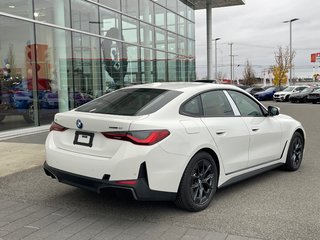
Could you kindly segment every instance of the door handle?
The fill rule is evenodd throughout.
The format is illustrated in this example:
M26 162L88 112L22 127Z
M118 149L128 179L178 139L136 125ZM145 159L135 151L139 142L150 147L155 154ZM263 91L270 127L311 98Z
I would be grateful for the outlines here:
M252 132L253 130L254 132L259 130L259 128L252 128Z
M218 135L222 135L226 133L227 132L222 130L220 131L216 131L217 136Z

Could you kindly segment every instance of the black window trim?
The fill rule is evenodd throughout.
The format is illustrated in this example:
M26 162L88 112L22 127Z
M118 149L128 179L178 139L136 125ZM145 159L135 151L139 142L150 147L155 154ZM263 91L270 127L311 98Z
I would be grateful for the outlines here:
M217 91L222 91L230 105L233 111L232 104L228 101L230 101L226 95L225 91L230 90L228 89L223 88L219 89L212 89L203 91L196 94L190 97L181 104L179 108L179 114L185 116L197 118L211 118L216 117L214 118L229 117L241 117L241 115L236 115L234 111L233 113L235 115L225 116L204 116L203 105L202 100L200 96L201 95L208 92ZM196 115L185 113L182 109L184 105L196 97L199 97L200 99L201 115ZM232 100L231 96L230 97ZM235 104L234 101L233 103Z

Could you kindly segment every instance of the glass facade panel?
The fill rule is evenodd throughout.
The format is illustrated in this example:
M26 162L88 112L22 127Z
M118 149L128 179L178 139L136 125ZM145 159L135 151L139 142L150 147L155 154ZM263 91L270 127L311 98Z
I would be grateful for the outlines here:
M154 27L150 25L146 24L145 24L141 22L140 25L140 41L142 45L149 47L153 47L153 41L154 31Z
M176 21L177 17L176 14L170 11L168 11L167 14L167 29L173 32L176 32L177 30L177 26L176 28L177 23L177 19Z
M161 5L165 7L167 6L167 0L152 0L154 1Z
M99 25L98 12L98 8L96 5L86 2L87 1L71 0L71 5L72 27L76 29L97 34L99 34Z
M58 25L68 27L70 27L70 11L69 0L58 0L54 1L50 0L34 0L35 7L34 18L36 20L40 21L47 22Z
M153 58L153 51L149 49L143 48L141 48L141 83L150 83L154 82L154 64L155 62Z
M138 26L139 22L137 20L127 17L122 16L122 28L123 40L127 42L134 43L138 43L138 32L139 28Z
M136 18L139 18L139 0L121 0L122 13L123 12L127 14Z
M102 85L103 87L102 79L101 60L100 40L99 38L77 33L72 33L72 39L73 45L72 54L73 54L71 62L68 58L68 66L72 68L71 72L73 72L73 88L69 90L72 94L71 94L73 102L70 105L70 107L77 107L83 104L83 101L78 101L79 95L84 95L93 98L98 97L102 95Z
M33 19L33 11L32 0L14 0L16 1L8 0L1 0L0 3L0 12L8 13L10 14Z
M186 36L186 28L187 30L186 23L186 19L181 17L178 17L179 21L178 33L181 35Z
M167 81L167 76L166 57L166 53L158 51L156 53L156 71L155 82L162 82Z
M178 56L174 54L168 54L168 81L171 82L176 81L178 80L177 61Z
M154 5L152 1L148 0L140 0L140 19L144 21L149 23L153 23L154 13Z
M0 31L7 34L1 34L0 38L1 42L0 51L1 64L0 73L0 131L32 126L36 124L37 112L35 116L34 106L38 105L36 87L37 80L33 74L36 71L37 67L35 59L35 48L33 30L33 26L31 23L0 16Z
M121 1L119 0L99 0L99 3L106 6L114 9L120 11L120 5Z
M155 5L155 25L158 27L166 28L166 9L158 5Z
M0 131L18 128L48 124L52 121L55 113L70 110L104 94L128 85L166 81L191 81L195 79L195 62L194 9L177 0L58 0L17 0L11 1L3 0L0 4L0 30L4 33L0 35ZM24 21L16 19L13 15L25 17ZM13 14L12 18L4 17L4 13ZM69 27L65 31L58 27Z
M101 44L103 64L103 83L107 92L109 92L124 86L124 79L127 73L128 61L128 52L127 45L120 42L107 39L102 39Z
M179 0L168 0L167 3L167 8L174 12L177 12L177 7L178 7L177 5Z
M178 53L182 55L186 55L187 53L186 44L187 40L185 38L181 37L179 37L178 40Z
M186 17L187 13L187 8L186 3L185 5L182 1L178 1L178 13L182 16Z
M177 52L177 35L175 34L169 33L168 36L168 51L171 52Z
M124 86L129 86L137 83L141 79L139 69L139 59L138 55L140 51L140 48L136 46L128 45L127 46L128 59L127 74L125 75L124 82Z
M67 111L72 108L70 95L72 91L71 89L73 85L72 80L72 65L68 63L72 59L71 52L71 33L63 30L40 25L36 25L36 36L37 42L36 46L37 56L37 63L38 69L37 73L38 81L39 93L39 108L40 124L49 124L53 119L54 113Z
M156 38L155 40L156 48L160 50L166 50L166 32L162 30L158 29L156 29Z
M118 39L122 39L121 34L121 28L120 24L121 24L120 18L120 14L117 13L103 8L100 8L100 22L99 20L100 26L100 34L108 37Z

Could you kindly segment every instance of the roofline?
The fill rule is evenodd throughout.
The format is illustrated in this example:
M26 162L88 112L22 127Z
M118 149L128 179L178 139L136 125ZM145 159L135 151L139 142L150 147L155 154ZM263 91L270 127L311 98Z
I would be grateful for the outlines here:
M194 2L195 10L206 9L207 1L211 1L212 5L212 8L227 7L232 6L243 5L245 4L245 0L194 0Z

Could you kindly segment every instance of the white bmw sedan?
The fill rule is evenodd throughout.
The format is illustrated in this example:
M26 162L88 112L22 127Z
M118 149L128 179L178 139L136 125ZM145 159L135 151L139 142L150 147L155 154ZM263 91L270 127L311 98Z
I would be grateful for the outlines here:
M46 160L44 167L45 173L63 183L98 192L110 188L129 191L136 200L173 200L179 207L192 211L204 210L210 203L217 189L227 185L270 169L281 166L290 171L298 170L302 160L305 142L305 133L301 123L288 116L279 114L279 109L271 106L267 108L246 92L235 86L201 83L154 83L123 88L96 99L71 111L56 114L46 141Z

